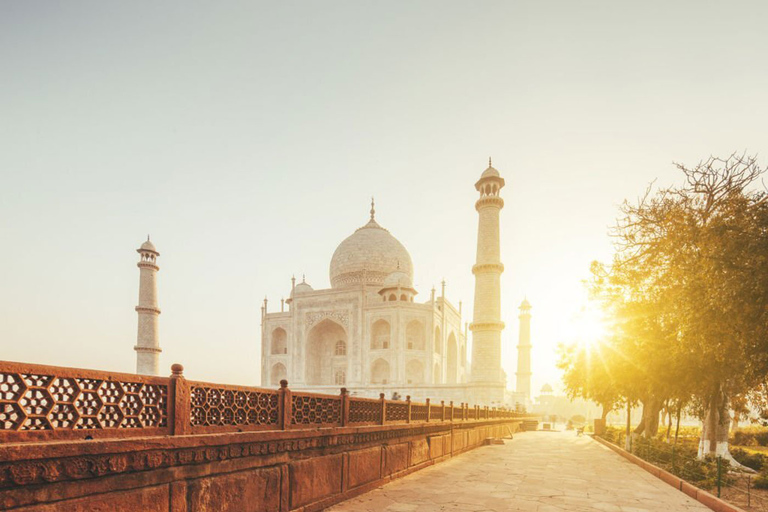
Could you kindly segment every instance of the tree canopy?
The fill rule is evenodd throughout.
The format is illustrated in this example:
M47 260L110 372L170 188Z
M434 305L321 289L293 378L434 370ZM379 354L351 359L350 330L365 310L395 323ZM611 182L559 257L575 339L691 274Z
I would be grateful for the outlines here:
M559 365L564 371L564 383L571 396L581 396L610 407L626 401L643 403L643 419L636 433L656 434L660 408L690 404L705 420L704 450L713 453L727 434L729 402L738 397L761 398L768 372L768 205L765 191L758 188L762 171L755 157L733 154L724 159L711 157L692 168L676 163L684 179L681 185L656 190L651 185L636 203L625 202L613 233L616 251L610 264L592 264L590 286L593 298L600 303L609 321L609 334L588 353L584 348L563 348Z

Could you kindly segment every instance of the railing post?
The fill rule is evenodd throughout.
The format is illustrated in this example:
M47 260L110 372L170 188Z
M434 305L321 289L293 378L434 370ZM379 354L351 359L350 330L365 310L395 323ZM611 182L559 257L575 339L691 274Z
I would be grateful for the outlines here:
M407 417L406 421L407 423L411 423L411 414L412 408L411 403L411 399L410 395L406 395L407 413Z
M288 381L284 379L280 381L279 398L279 430L286 430L291 426L292 408L292 394L288 386Z
M380 420L380 424L383 425L386 423L386 404L385 395L384 393L380 393L380 403L381 405L380 410L381 416Z
M180 364L176 363L171 366L172 374L170 378L169 392L173 394L168 401L168 423L171 428L171 435L182 435L190 433L191 427L191 404L190 387L183 375L184 367Z
M431 413L430 400L429 398L426 398L425 403L426 401L426 422L429 422L430 420Z
M454 418L454 405L453 401L450 401L450 421L453 422Z
M346 388L341 388L340 392L341 404L341 426L347 426L349 422L349 407L350 399L348 391Z
M445 408L445 404L444 400L441 400L441 421L445 422L445 415L446 411Z

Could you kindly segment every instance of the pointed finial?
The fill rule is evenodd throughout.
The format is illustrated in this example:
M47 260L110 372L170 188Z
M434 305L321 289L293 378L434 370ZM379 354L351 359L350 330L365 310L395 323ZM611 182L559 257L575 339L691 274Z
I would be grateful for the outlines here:
M372 195L371 202L371 208L370 212L371 220L374 220L375 216L375 203L374 198Z
M147 241L150 241L150 236L148 233L147 237Z
M397 269L399 272L400 268L400 261L398 258L397 263Z
M492 167L492 160L490 156L489 157L489 167Z
M305 280L305 274L302 274L302 283L303 283L307 282Z

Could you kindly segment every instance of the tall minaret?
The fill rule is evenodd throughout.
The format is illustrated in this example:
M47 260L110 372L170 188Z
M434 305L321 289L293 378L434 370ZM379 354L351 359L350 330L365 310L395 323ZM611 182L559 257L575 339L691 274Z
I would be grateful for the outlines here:
M470 329L473 333L471 380L476 401L487 404L503 402L506 385L501 366L501 332L504 327L500 314L500 277L504 267L500 260L499 216L504 203L499 194L505 183L489 160L489 165L474 186L481 196L474 205L479 215L476 262L472 270L475 277L474 315Z
M519 324L519 329L518 356L516 378L516 392L523 395L527 401L530 401L531 395L531 337L530 332L531 312L531 306L526 297L520 305Z
M159 269L156 260L159 254L149 238L136 250L140 255L140 260L137 265L140 269L139 304L135 309L138 314L138 325L137 344L134 348L137 353L137 373L144 375L159 375L159 358L161 350L159 343L158 318L160 312L157 299L157 273Z

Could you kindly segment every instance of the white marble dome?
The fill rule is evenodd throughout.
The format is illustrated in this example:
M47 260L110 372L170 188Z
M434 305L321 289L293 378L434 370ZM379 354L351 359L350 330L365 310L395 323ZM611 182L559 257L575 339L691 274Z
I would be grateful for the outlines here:
M382 289L399 288L405 289L409 289L413 287L412 281L409 275L404 272L397 270L386 277L382 285Z
M413 277L413 267L411 258L405 247L393 236L376 222L372 214L372 218L366 225L358 229L338 246L333 255L330 265L330 279L332 288L337 288L354 285L367 284L381 286L388 275L399 270L407 276L412 283Z
M292 297L297 294L306 293L313 291L313 289L309 284L304 281L300 282L302 283L297 284L291 293L291 297Z

